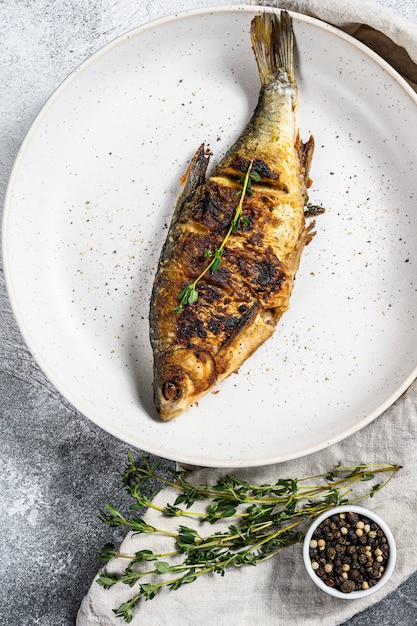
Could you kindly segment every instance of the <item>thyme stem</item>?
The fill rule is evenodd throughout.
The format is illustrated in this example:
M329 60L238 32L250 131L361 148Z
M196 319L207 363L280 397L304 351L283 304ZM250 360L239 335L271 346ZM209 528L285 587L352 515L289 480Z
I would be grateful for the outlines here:
M138 593L113 611L129 623L133 617L133 612L142 598L151 599L164 587L175 590L208 572L224 573L230 566L256 565L276 555L284 548L303 541L303 524L337 505L351 503L373 496L389 483L400 467L392 464L363 464L355 466L336 466L326 473L297 479L280 479L269 485L253 485L230 476L224 476L215 484L194 485L188 481L186 471L167 468L174 479L169 479L159 471L159 463L153 463L146 457L138 464L129 451L129 464L123 475L124 486L135 502L130 508L153 507L164 517L193 516L204 522L214 524L220 519L229 520L228 529L202 536L195 529L180 525L177 532L156 528L137 517L129 519L108 503L101 512L102 521L111 526L125 526L135 533L162 534L174 541L175 549L162 553L155 553L147 548L132 555L122 554L109 544L102 549L100 556L109 565L99 571L98 584L107 589L116 584L139 585ZM175 489L179 494L173 503L160 506L152 502L155 492L149 497L144 492L156 482ZM122 573L111 573L113 558L124 558L129 562ZM205 512L189 510L196 501L205 501ZM153 569L140 569L141 562L153 561ZM365 484L362 493L352 493L361 483ZM373 482L380 475L387 477L380 483ZM150 582L140 582L150 576ZM155 576L162 576L161 580L155 580Z

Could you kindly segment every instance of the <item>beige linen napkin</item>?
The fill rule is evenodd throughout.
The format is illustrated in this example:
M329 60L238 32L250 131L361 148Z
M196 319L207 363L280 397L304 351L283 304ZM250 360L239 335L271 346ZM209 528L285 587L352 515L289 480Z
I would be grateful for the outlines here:
M257 623L267 626L310 624L330 626L339 624L373 604L395 588L417 569L417 538L414 531L417 496L415 480L417 470L417 381L389 410L367 427L344 441L307 457L272 466L236 470L204 469L193 472L192 482L212 483L225 474L232 474L256 484L273 482L280 478L299 477L326 471L339 462L347 465L365 462L387 462L401 464L403 468L385 490L363 504L382 516L392 529L397 542L397 565L393 576L383 589L370 597L357 601L335 600L317 589L304 570L301 545L286 549L277 556L255 567L245 567L229 570L223 578L216 574L209 574L175 591L163 591L154 600L142 602L133 619L132 625L146 624L150 626L168 623L172 626L247 626ZM417 82L417 26L400 19L371 0L354 0L339 2L332 0L282 0L278 6L318 17L343 29L362 40L384 57L412 83ZM107 591L94 582L83 600L77 618L77 626L110 626L123 624L122 618L116 618L112 610L133 596L135 590L123 585L116 585ZM162 552L172 549L170 541L161 537L157 545L153 536L128 534L120 548L120 552L130 554L144 548L158 549ZM161 518L154 510L148 510L143 518L151 525L178 528L179 519ZM176 498L170 489L165 489L155 498L162 506ZM275 5L261 0L253 4ZM192 527L193 522L187 519L184 523Z

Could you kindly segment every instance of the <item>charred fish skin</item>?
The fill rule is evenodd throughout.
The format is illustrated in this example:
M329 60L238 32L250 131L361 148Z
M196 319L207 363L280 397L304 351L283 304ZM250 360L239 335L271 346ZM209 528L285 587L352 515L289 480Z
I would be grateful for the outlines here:
M294 66L294 38L291 18L287 12L263 14L252 19L250 34L261 83L258 105L241 135L218 164L212 177L205 179L209 160L203 145L198 149L185 175L183 191L178 201L161 255L152 291L150 313L150 337L154 358L154 398L156 408L162 420L170 420L182 413L238 368L263 343L272 335L279 320L288 307L295 276L303 249L313 236L314 223L306 224L304 211L310 179L309 171L314 145L312 137L303 145L296 128L297 88ZM241 198L241 220L230 236L230 230L242 192L242 181L252 171L251 192ZM187 286L197 285L193 299L179 307L177 299ZM217 250L219 259L215 271L207 271L208 263Z

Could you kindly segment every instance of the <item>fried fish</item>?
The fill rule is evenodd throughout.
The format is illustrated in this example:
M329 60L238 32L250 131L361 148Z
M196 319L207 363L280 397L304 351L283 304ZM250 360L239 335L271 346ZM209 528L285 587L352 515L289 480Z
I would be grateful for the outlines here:
M209 158L203 144L197 151L183 179L183 186L161 254L152 292L150 312L150 337L154 358L154 396L156 408L162 420L169 420L179 415L233 372L266 340L271 337L280 318L289 307L289 301L303 248L313 237L314 222L306 223L307 189L310 185L309 172L314 145L313 137L303 144L296 126L297 88L294 64L294 38L291 16L286 12L258 15L251 22L251 40L259 71L261 86L257 107L240 137L218 164L212 177L205 179Z

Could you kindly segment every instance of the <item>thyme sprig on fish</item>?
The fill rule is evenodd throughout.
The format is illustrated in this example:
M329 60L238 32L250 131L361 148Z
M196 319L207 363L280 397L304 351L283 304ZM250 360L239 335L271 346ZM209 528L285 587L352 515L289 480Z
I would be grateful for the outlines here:
M252 181L257 182L261 181L261 176L256 171L252 171L253 161L251 161L244 177L239 178L239 182L242 182L242 187L237 193L240 197L234 216L230 224L227 232L219 247L214 250L214 252L207 250L205 256L212 259L205 268L195 280L184 287L178 296L179 303L174 309L174 313L179 314L183 310L184 306L194 304L198 298L197 285L204 276L209 272L214 273L219 269L224 249L231 235L236 234L241 223L245 225L249 224L248 220L242 217L242 212L243 202L246 195L250 196L253 194Z
M107 590L119 583L138 588L133 596L114 610L115 615L129 623L141 599L153 599L162 588L176 590L203 575L212 572L224 575L229 566L257 565L279 553L283 548L302 542L304 536L303 525L336 505L356 502L373 496L389 483L400 467L388 464L362 464L355 466L336 465L328 472L299 479L285 478L279 479L273 484L254 485L226 474L214 484L196 485L189 481L187 470L175 470L171 467L161 468L160 462L153 462L147 457L137 463L129 452L129 464L123 475L123 486L134 501L130 509L136 512L146 507L155 509L161 517L197 519L201 529L207 523L209 528L220 520L230 525L204 536L200 530L181 524L175 530L158 528L135 516L126 516L113 506L107 503L100 512L102 522L113 527L124 527L136 533L164 536L173 543L172 549L162 552L145 548L131 554L124 554L108 543L100 552L100 558L109 563L99 571L97 583ZM159 485L173 488L178 494L174 502L161 506L154 503L156 481ZM127 566L117 573L112 566L112 559L128 560ZM196 510L190 509L199 502L203 503Z

